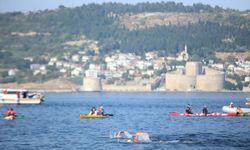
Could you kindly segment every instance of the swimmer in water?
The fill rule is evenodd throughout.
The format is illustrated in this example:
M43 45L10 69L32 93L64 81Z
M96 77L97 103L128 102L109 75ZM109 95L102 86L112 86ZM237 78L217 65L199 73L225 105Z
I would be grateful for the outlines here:
M131 134L127 131L121 131L117 132L114 136L114 138L121 139L128 139L124 142L131 143L149 143L153 141L150 138L150 137L149 133L145 132L138 132L135 134Z
M149 133L143 132L137 132L133 137L133 142L138 143L148 143L153 141L150 139Z
M132 134L131 134L127 131L120 131L116 133L114 137L115 138L132 138L133 137Z

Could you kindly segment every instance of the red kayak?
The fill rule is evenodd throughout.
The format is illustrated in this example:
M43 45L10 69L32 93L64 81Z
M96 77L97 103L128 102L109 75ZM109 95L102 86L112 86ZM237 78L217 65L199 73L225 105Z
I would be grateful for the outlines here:
M203 113L195 113L191 114L183 113L174 112L170 112L169 115L172 116L184 116L193 117L198 116L196 117L211 116L215 117L219 116L217 117L222 116L238 116L234 113L224 113L216 112L210 113L206 115Z

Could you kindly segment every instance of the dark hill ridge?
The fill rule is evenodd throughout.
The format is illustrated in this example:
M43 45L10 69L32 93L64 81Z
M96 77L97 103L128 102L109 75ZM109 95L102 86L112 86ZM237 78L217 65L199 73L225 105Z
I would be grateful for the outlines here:
M69 8L62 6L55 10L48 10L35 12L25 13L16 12L12 13L4 13L0 14L0 50L6 50L10 53L6 59L9 57L19 57L30 56L37 57L42 55L57 56L66 51L75 52L80 50L91 51L91 47L85 44L74 46L65 46L65 43L72 41L81 41L83 38L87 40L96 41L100 54L107 53L119 49L123 52L134 52L138 54L142 54L147 51L158 50L163 50L164 54L175 54L187 44L191 54L196 54L202 57L212 53L216 50L223 51L231 50L236 51L250 48L250 16L248 11L241 12L229 9L225 10L219 7L212 7L208 5L196 4L192 6L185 6L181 3L167 2L159 3L139 3L135 5L112 3L81 5L81 7ZM0 63L6 63L2 59ZM1 52L6 54L6 51Z

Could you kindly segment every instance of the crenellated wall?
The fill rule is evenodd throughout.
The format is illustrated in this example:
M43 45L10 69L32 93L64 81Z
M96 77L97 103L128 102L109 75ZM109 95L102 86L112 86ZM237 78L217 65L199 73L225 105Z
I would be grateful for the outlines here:
M166 90L171 91L188 91L192 90L205 91L219 91L223 90L224 86L225 76L223 72L220 72L216 70L206 68L204 72L204 74L202 74L202 67L201 62L187 62L186 67L185 74L175 73L177 72L168 73L166 74L165 79L166 86Z

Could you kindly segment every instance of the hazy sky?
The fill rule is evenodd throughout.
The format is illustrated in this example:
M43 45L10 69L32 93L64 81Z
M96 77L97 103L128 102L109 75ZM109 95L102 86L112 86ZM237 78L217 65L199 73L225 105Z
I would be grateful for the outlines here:
M67 7L73 7L80 6L83 4L93 3L114 2L129 3L134 4L140 2L155 2L168 1L166 0L0 0L0 12L22 11L26 12L27 11L31 11L49 9L53 9L58 7L59 5L63 5ZM194 3L198 3L200 2L205 4L209 4L213 6L217 5L224 8L228 8L241 10L245 10L249 9L250 11L250 0L171 0L177 2L181 2L185 5L191 5Z

